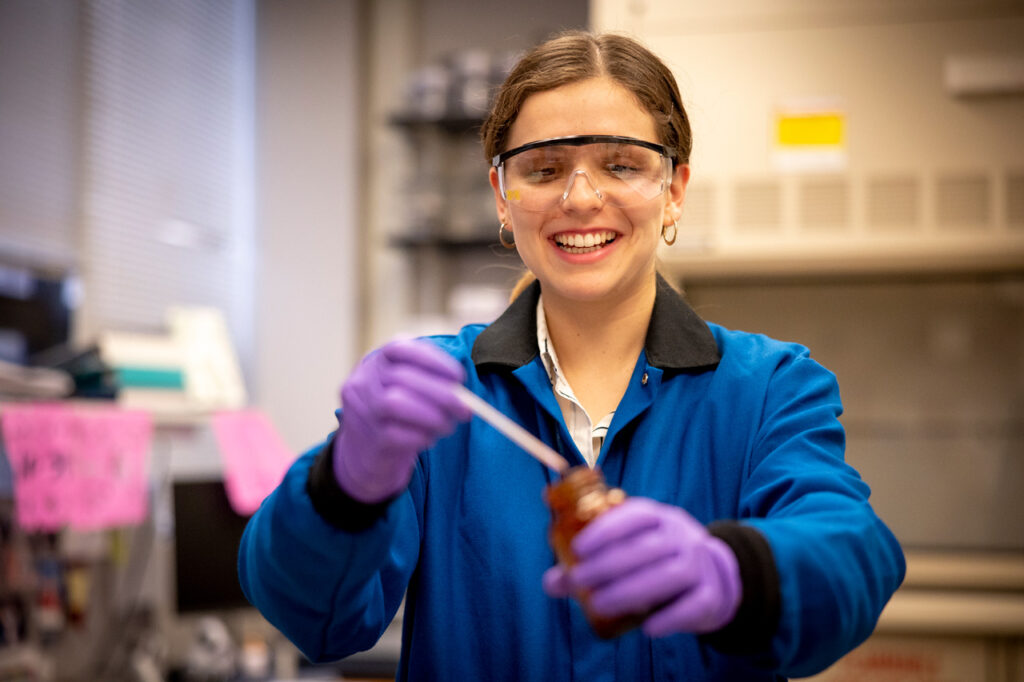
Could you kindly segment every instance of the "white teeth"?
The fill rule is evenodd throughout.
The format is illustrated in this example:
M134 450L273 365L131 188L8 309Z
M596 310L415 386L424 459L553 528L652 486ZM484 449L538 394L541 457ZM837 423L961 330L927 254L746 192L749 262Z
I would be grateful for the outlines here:
M581 253L587 250L602 246L607 243L615 239L616 235L613 231L602 231L602 232L582 234L559 234L554 237L557 244L571 253Z

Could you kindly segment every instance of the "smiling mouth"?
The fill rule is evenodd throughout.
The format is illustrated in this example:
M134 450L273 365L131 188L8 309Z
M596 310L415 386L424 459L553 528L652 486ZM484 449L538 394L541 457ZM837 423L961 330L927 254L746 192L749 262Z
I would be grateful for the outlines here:
M560 233L555 235L552 239L560 249L570 254L580 254L594 252L606 246L614 241L617 235L612 231L602 231L583 234Z

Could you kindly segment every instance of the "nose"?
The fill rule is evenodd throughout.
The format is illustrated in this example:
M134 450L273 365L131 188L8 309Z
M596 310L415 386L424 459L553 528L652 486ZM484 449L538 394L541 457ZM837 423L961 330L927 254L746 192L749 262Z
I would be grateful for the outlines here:
M570 201L575 206L583 207L595 203L598 207L604 203L604 197L601 191L594 183L586 170L581 169L577 169L570 175L564 192L561 198L562 202ZM585 178L585 182L580 181L578 190L573 191L577 184L576 179L581 176ZM588 185L590 189L589 193L587 190Z

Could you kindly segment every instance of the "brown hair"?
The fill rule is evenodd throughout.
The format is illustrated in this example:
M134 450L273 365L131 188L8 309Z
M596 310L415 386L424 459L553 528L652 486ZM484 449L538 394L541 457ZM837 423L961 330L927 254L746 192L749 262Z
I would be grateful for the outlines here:
M654 53L632 38L612 33L597 34L585 31L574 30L564 32L528 51L515 65L496 94L490 111L481 128L483 150L488 163L496 155L505 150L510 129L523 103L530 95L592 78L607 76L631 92L642 107L654 117L661 144L675 151L674 165L688 163L692 147L692 132L676 81L671 71ZM527 270L514 286L509 300L514 300L536 277Z
M692 135L689 120L682 103L677 84L671 70L652 52L635 40L625 36L611 33L598 34L575 30L562 33L530 50L515 65L496 94L490 113L482 125L481 136L484 152L488 161L505 148L509 131L527 97L533 94L591 78L607 76L631 92L640 104L654 117L661 142L676 152L675 163L688 163L692 145Z

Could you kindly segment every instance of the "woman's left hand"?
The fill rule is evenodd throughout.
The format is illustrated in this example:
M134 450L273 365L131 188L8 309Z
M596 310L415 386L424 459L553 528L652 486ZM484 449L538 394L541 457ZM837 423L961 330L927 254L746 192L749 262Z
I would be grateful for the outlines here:
M609 617L654 610L643 624L644 633L656 637L682 632L705 633L720 629L732 620L742 598L738 563L731 549L682 509L642 497L632 497L594 520L575 537L571 546L579 562L570 569L558 564L544 574L544 589L550 596L562 597L588 590L590 607L598 614Z

